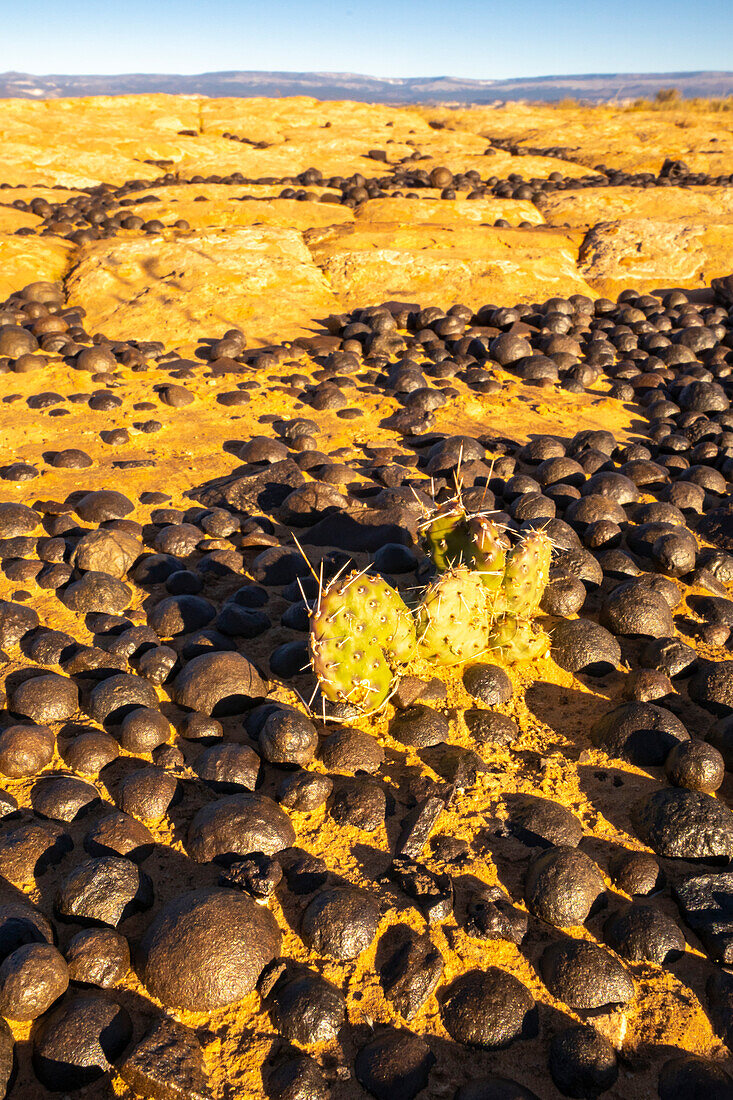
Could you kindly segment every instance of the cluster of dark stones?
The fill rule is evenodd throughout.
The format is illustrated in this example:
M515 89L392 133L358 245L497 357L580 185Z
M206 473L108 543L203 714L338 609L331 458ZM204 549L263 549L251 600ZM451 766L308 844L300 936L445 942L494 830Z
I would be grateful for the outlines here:
M144 219L140 206L160 201L160 196L148 195L138 199L131 198L136 192L173 185L222 184L233 186L285 184L278 197L310 202L333 203L354 208L373 198L420 198L424 189L440 189L440 199L455 199L460 191L472 200L491 197L531 201L541 208L544 196L553 192L590 188L630 186L639 188L662 187L727 186L733 184L733 174L716 176L691 172L687 163L666 158L658 174L649 172L633 173L600 164L583 177L565 176L559 171L527 179L515 171L505 178L491 175L483 179L475 168L459 174L439 165L430 171L414 167L414 161L433 159L417 151L392 166L388 175L369 177L357 172L348 177L326 176L314 166L292 177L247 177L241 173L184 176L170 171L152 179L135 179L118 186L106 184L80 189L80 194L57 203L46 198L16 199L2 205L33 213L42 219L40 227L20 227L14 235L58 235L79 245L115 236L120 230L132 230L155 236L168 227L184 232L191 228L186 219L177 219L168 226L158 219ZM571 151L554 147L537 149L494 140L486 155L503 148L515 155L550 156L572 162ZM268 145L227 133L222 136L261 148ZM387 160L384 151L372 150L368 155L373 160ZM496 219L495 227L509 227L507 219ZM0 184L0 190L12 191L10 184ZM532 228L532 222L522 221L519 227ZM161 167L171 162L150 161Z
M184 1027L123 987L132 964L145 990L169 1011L216 1012L256 990L280 1040L263 1076L266 1094L286 1100L327 1098L333 1082L353 1078L376 1098L414 1097L429 1083L443 1044L406 1027L433 993L451 1044L490 1053L550 1033L547 1069L563 1096L595 1096L612 1087L619 1072L614 1048L592 1027L593 1015L634 1001L639 968L673 968L696 945L711 1021L725 1043L732 1043L733 964L733 813L718 792L733 761L733 661L726 657L733 627L733 529L732 296L724 279L701 306L679 291L661 299L628 291L615 302L575 296L527 306L435 309L394 302L329 319L328 332L300 341L314 365L288 369L287 346L251 352L235 333L206 346L204 370L226 359L232 373L258 363L259 384L286 387L308 416L262 418L265 433L241 443L237 470L191 491L192 504L175 508L166 493L147 493L139 500L83 485L63 501L0 502L0 555L4 573L22 587L0 605L0 646L11 665L0 723L0 773L7 779L0 803L0 1016L34 1022L29 1050L36 1081L71 1093L115 1070L134 1092L164 1098L209 1096L201 1048L211 1034ZM440 824L491 765L491 753L521 741L521 730L505 712L514 690L506 672L487 660L464 671L468 708L450 708L442 681L404 677L389 716L390 752L347 707L332 707L316 717L273 698L279 680L309 692L305 638L316 585L292 537L293 531L327 578L350 563L375 569L409 591L430 569L416 537L424 508L453 494L459 474L467 507L493 510L512 531L548 530L556 548L543 605L558 665L600 687L624 669L622 699L589 722L588 739L573 750L581 773L591 747L645 772L634 804L617 792L634 774L612 767L587 769L591 801L651 851L600 844L568 808L549 798L505 795L499 814L464 842ZM471 392L489 395L519 381L535 394L557 385L633 403L641 427L636 441L620 443L606 430L533 437L525 446L500 436L448 436L434 431L435 410ZM35 283L0 308L0 351L11 371L45 339L105 384L141 350L95 337L74 349L83 316L65 305L59 288ZM282 930L267 902L273 896L313 956L346 965L376 946L375 968L395 1023L373 1029L348 1023L345 990L282 952ZM500 966L473 967L448 980L430 929L457 927L474 940L514 943L555 1001L582 1018L582 1025L537 1003L526 985ZM394 402L395 447L365 447L363 459L326 450L326 414L342 414L385 394ZM369 842L364 888L298 845L297 823L318 809ZM659 1096L732 1093L725 1068L682 1055L657 1066ZM531 1090L468 1060L454 1100L533 1096ZM490 887L466 870L470 861L489 858L500 868L504 887ZM2 1029L0 1076L7 1088L15 1064L11 1032ZM77 620L71 634L54 628L52 593ZM343 1052L336 1065L302 1049L335 1039ZM395 908L424 920L424 931L381 921ZM186 852L172 851L152 831L166 821ZM43 623L33 605L36 586L47 590ZM34 879L40 889L37 907L22 890ZM395 843L374 848L387 822ZM399 768L411 754L430 769Z

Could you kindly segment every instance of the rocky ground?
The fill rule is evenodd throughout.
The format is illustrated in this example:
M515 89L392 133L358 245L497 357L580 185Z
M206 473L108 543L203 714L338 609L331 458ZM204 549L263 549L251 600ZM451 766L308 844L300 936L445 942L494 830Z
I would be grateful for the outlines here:
M101 1097L488 1100L732 1096L733 988L733 785L733 601L733 412L733 118L724 112L538 108L402 109L349 104L153 96L3 103L0 155L0 421L6 442L0 473L0 632L6 700L0 723L0 1080L11 1097ZM410 603L431 574L419 529L432 506L453 494L458 474L469 509L493 512L514 538L539 527L551 533L555 553L539 619L552 638L549 656L509 666L495 653L440 671L415 659L385 710L367 718L335 706L309 715L308 611L318 592L310 566L329 578L349 563L387 575Z

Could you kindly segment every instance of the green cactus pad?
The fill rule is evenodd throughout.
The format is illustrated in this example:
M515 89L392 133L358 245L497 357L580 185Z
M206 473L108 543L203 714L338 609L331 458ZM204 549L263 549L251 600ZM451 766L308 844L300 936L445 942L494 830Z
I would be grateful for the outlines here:
M356 572L335 580L322 591L310 617L309 651L313 668L325 697L334 702L349 702L368 713L380 708L392 692L395 682L394 670L413 656L416 643L414 620L397 592L382 578Z
M521 618L528 618L537 610L549 577L551 553L551 541L543 532L533 532L510 551L507 557L504 576L500 592L494 608L495 617L505 614Z
M487 593L479 574L462 565L442 574L427 590L417 613L418 654L427 660L442 665L459 664L484 652L488 646L488 632Z
M467 515L460 503L451 502L437 510L430 518L423 528L423 543L426 551L440 572L459 565L469 565L473 564L474 548Z
M498 651L507 663L512 663L546 656L550 649L550 639L546 633L529 620L518 619L512 616L506 616L493 624L489 638L491 648Z
M506 557L509 546L508 538L496 524L484 516L473 516L469 525L474 545L474 569L480 574L483 584L490 592L497 593L501 588L505 571Z

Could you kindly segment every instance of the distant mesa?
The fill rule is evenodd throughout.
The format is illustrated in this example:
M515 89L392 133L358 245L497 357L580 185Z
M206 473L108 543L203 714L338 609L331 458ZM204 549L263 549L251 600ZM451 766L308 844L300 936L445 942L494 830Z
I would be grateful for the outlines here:
M426 104L442 102L484 104L515 100L550 102L572 97L587 101L625 100L654 95L660 88L674 86L683 97L724 97L733 95L733 72L716 71L632 74L591 74L531 77L508 80L475 80L441 76L437 77L384 79L352 73L320 73L227 71L197 74L37 75L14 72L0 73L0 98L41 99L100 95L167 94L195 94L213 97L267 97L308 96L321 100L345 99L371 103Z

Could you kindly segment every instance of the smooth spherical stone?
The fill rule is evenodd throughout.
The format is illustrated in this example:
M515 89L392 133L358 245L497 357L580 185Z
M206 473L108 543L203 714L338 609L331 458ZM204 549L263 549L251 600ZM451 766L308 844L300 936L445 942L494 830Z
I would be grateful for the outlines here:
M42 777L34 785L31 792L31 803L36 814L40 817L59 821L70 822L75 820L101 799L96 787L73 776L67 775L51 775Z
M325 767L331 772L346 774L360 772L373 773L377 771L384 761L384 750L377 738L365 731L343 726L321 741L320 755Z
M646 896L656 892L664 886L665 877L655 856L648 852L623 850L613 857L610 866L610 876L616 888L632 896Z
M69 976L66 962L58 950L50 944L32 943L19 947L5 958L0 966L0 1015L8 1019L28 1021L38 1018L61 996L65 993L69 983Z
M201 753L195 762L194 770L199 777L216 791L223 793L233 793L238 790L254 791L260 771L261 761L257 753L247 745L232 743L211 745Z
M396 713L389 726L390 735L396 740L409 747L422 748L436 745L449 741L449 725L445 716L440 712L421 703L417 703Z
M88 928L79 932L70 939L65 952L69 976L72 981L109 988L121 981L130 970L130 951L127 939L123 934L113 928Z
M304 911L301 923L301 935L307 946L318 955L343 961L348 961L357 957L370 946L375 937L380 918L380 909L376 900L371 894L353 887L333 887L317 893Z
M171 726L166 716L156 709L143 706L130 711L123 719L118 732L119 741L122 748L126 751L132 753L148 753L168 741L171 735Z
M64 469L81 469L90 467L94 464L92 458L85 452L79 449L72 448L68 448L55 453L50 464L55 468Z
M168 1007L197 1012L209 1012L237 1002L253 989L263 969L280 952L281 934L273 915L240 891L215 888L192 891L176 898L163 907L145 933L140 944L140 976L148 991Z
M560 667L570 672L585 672L591 675L603 675L621 664L621 650L618 642L608 630L591 620L583 618L572 620L564 620L554 625L552 632L552 657Z
M90 730L75 737L62 750L63 759L69 768L84 775L97 775L101 770L118 757L119 753L119 746L116 740L109 734L102 730Z
M583 836L583 826L568 808L560 803L532 795L507 796L509 827L514 835L530 846L563 846L577 847Z
M457 978L447 987L441 1007L441 1015L445 1028L455 1041L487 1050L497 1050L508 1046L517 1039L534 1037L538 1029L538 1015L534 1000L524 985L512 975L496 967L490 966L482 970L471 970Z
M672 679L689 675L694 672L697 662L697 655L694 649L684 643L677 637L670 637L657 639L646 644L641 652L641 659L648 668L662 672Z
M49 764L53 756L55 745L55 737L49 727L17 724L6 728L0 734L0 773L13 779L31 776L36 774Z
M152 833L141 823L124 813L116 811L105 816L89 829L84 838L84 847L91 856L124 856L136 862L142 862L151 855L155 842Z
M378 1100L413 1100L428 1084L430 1072L435 1062L435 1057L424 1039L410 1031L390 1027L379 1031L358 1051L355 1061L355 1074L359 1084Z
M227 861L233 856L241 856L257 851L272 856L295 843L295 831L287 814L272 800L259 792L244 792L218 800L203 807L194 817L189 828L187 847L190 857L200 863L216 860Z
M331 1095L330 1085L326 1080L319 1064L315 1059L302 1053L294 1056L287 1056L284 1060L279 1062L266 1078L266 1094L269 1100L328 1100Z
M0 537L5 539L31 534L40 525L41 517L38 512L23 504L12 502L0 502Z
M682 1100L683 1097L692 1099L699 1097L708 1100L730 1100L733 1095L733 1080L723 1066L692 1054L682 1054L667 1061L660 1069L658 1083L658 1092L659 1100Z
M158 767L142 768L130 773L122 779L115 793L115 802L120 810L142 822L159 823L165 816L177 793L178 781L175 775L170 774Z
M675 689L669 677L659 670L646 668L641 668L629 672L625 679L622 693L625 700L640 702L654 702L674 693Z
M662 766L673 747L689 741L689 733L681 721L668 710L650 703L630 702L621 704L600 718L590 729L591 742L610 756L624 759L641 766Z
M675 921L660 909L649 903L636 902L608 918L604 926L604 941L622 957L630 961L649 962L661 965L669 959L675 959L685 952L686 944L684 934Z
M563 1095L581 1100L598 1097L614 1085L618 1076L618 1068L616 1054L610 1042L590 1025L570 1026L552 1037L549 1053L549 1068L554 1084Z
M566 927L582 924L605 891L605 884L600 870L592 859L574 847L564 845L551 848L534 859L528 868L525 881L525 899L530 912L556 927Z
M37 613L34 609L15 602L2 600L0 604L0 647L4 648L14 645L39 626L39 618Z
M77 514L84 522L100 524L105 521L123 518L131 513L134 509L133 503L121 493L111 490L99 490L89 492L76 502L74 508Z
M56 895L55 906L56 912L62 919L76 921L80 923L100 923L114 927L134 913L149 908L153 902L153 886L149 876L130 860L115 856L103 856L79 863L64 879Z
M18 900L10 900L0 904L0 959L4 959L21 946L32 943L43 943L54 945L54 931L43 915L29 903Z
M32 1057L35 1074L42 1085L54 1092L75 1091L93 1083L110 1072L132 1038L132 1021L125 1008L104 996L96 993L86 993L69 996L55 1009L45 1016L33 1037Z
M69 608L77 612L120 612L130 605L131 588L120 580L105 573L90 571L83 574L81 579L71 584L63 593L63 602Z
M330 1041L336 1036L345 1019L347 1003L339 989L316 972L304 966L288 964L285 971L277 981L268 998L268 1006L273 1023L284 1039L303 1045Z
M78 570L100 572L118 579L123 578L142 552L142 543L136 536L123 530L99 529L88 533L81 538L74 550L72 561Z
M455 1094L454 1100L539 1100L537 1094L513 1080L500 1075L492 1075L487 1077L483 1077L460 1087Z
M188 634L206 627L216 616L216 609L212 603L199 595L174 595L160 601L148 614L148 623L160 638L170 638L183 634Z
M333 790L333 780L329 777L316 772L312 772L301 770L285 776L280 783L277 792L277 799L279 803L288 809L306 813L313 812L326 802Z
M189 712L183 716L178 727L178 731L181 737L193 741L209 742L223 739L223 725L214 718L195 712Z
M41 724L65 720L77 712L79 704L79 695L76 683L68 677L53 673L34 676L20 684L13 690L10 700L10 709L15 713Z
M210 654L203 654L188 661L174 682L173 689L175 700L179 705L204 714L218 716L241 713L252 705L253 699L264 698L267 694L267 687L250 661L240 653L230 652L221 652Z
M674 625L669 605L660 594L650 589L645 590L633 584L622 584L608 596L603 605L600 616L601 625L605 626L618 636L645 636L655 638L669 637L674 634Z
M278 765L290 765L305 766L314 759L318 745L318 736L315 725L304 715L298 712L278 708L269 715L259 735L259 749L262 756L267 762Z
M96 685L90 693L87 711L92 719L99 723L121 721L132 707L146 707L157 710L158 704L158 697L152 685L142 678L131 674L119 673L108 677Z
M504 746L513 744L521 735L517 723L509 717L498 712L479 708L469 708L463 712L464 721L472 738L480 745L493 745Z
M560 576L549 582L544 591L540 604L540 608L544 613L556 616L566 616L578 613L586 600L586 591L584 585L578 578L570 576Z
M505 670L498 666L487 664L479 664L468 667L465 671L463 677L463 683L466 690L475 700L491 707L507 703L511 700L513 693L511 681Z
M36 878L53 865L58 863L73 846L72 838L62 827L53 823L31 820L18 823L9 822L0 834L0 875L19 887L35 882Z
M724 717L730 714L733 707L733 661L721 661L719 662L706 662L693 676L689 685L690 697L701 706L717 716Z
M733 812L721 801L706 793L695 792L681 788L664 788L649 795L635 811L634 819L641 839L659 855L668 858L715 860L733 858Z
M38 341L32 332L20 325L4 324L0 328L0 355L15 359L27 354L31 354L39 349Z
M357 776L341 780L335 790L330 812L334 820L339 824L372 832L384 824L387 806L385 790L378 782L364 776Z
M543 951L539 967L542 978L551 995L571 1008L588 1010L631 1001L635 995L634 982L626 967L611 953L589 941L567 939L552 944Z
M694 739L675 746L670 752L665 762L665 771L669 780L673 785L704 793L712 793L720 787L725 776L725 763L722 755L714 746L704 741Z

